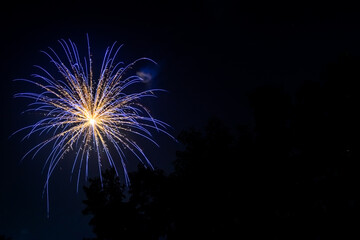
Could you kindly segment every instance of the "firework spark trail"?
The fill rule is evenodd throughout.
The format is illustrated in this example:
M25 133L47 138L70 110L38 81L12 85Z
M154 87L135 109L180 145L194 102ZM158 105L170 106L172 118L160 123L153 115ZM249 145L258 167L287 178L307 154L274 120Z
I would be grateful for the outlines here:
M152 117L149 111L139 101L146 97L156 97L155 93L164 90L160 89L154 89L128 94L124 92L129 86L143 82L142 78L136 75L126 77L126 73L138 62L142 60L155 62L147 58L140 58L125 66L123 62L114 62L122 45L115 49L116 43L106 49L98 80L94 81L89 41L87 36L88 56L81 62L78 50L74 42L61 40L59 42L66 56L66 64L51 47L49 52L42 51L49 57L51 63L56 67L62 78L56 78L48 71L40 66L34 66L43 73L31 75L37 80L18 79L35 85L41 89L41 93L26 92L14 94L14 96L33 100L26 111L42 112L44 117L36 123L18 130L13 134L25 130L30 130L23 140L35 134L44 134L51 135L48 139L38 144L27 152L22 159L31 154L33 159L45 146L51 146L51 150L45 162L43 171L47 167L46 180L44 186L47 198L47 211L49 215L49 181L52 174L59 162L67 152L75 149L76 154L71 171L71 179L78 165L77 180L77 190L83 166L85 162L85 178L88 178L88 164L90 151L96 152L100 177L102 185L101 173L102 161L100 151L104 152L109 165L118 173L116 161L110 152L116 152L124 173L125 183L130 184L125 163L125 150L129 150L145 166L153 167L141 148L130 136L134 134L144 138L158 146L152 137L151 130L164 133L173 138L166 130L170 126L165 123Z

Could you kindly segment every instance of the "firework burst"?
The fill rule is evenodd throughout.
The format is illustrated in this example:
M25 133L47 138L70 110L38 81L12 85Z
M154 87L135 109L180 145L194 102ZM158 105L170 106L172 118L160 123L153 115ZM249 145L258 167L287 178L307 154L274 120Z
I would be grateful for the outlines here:
M96 81L93 72L88 36L87 43L88 56L81 61L78 50L74 42L62 40L59 41L66 56L63 61L52 48L42 53L46 54L59 73L57 78L43 67L35 66L40 70L41 74L33 74L34 80L24 79L16 79L36 85L41 93L28 92L18 93L14 96L33 100L27 111L41 112L43 117L38 122L17 131L29 130L24 139L33 135L46 133L49 137L35 146L25 154L23 158L31 154L33 159L46 146L50 146L51 150L47 157L44 167L47 171L44 192L47 196L47 208L49 212L49 180L55 168L67 152L72 150L75 154L71 175L72 177L77 168L77 190L81 173L88 177L88 164L91 159L90 154L95 155L101 180L102 161L105 161L118 172L118 164L124 173L125 184L129 184L125 160L126 156L125 151L129 152L146 166L153 167L151 163L132 136L138 135L157 145L152 136L151 129L171 136L166 130L169 125L152 117L149 111L140 101L147 97L154 97L156 92L164 91L160 89L153 89L129 94L125 91L132 85L144 82L140 75L128 75L128 73L138 61L148 61L155 63L149 58L140 58L127 65L116 61L116 57L121 47L116 47L116 42L106 50L102 63L100 73Z

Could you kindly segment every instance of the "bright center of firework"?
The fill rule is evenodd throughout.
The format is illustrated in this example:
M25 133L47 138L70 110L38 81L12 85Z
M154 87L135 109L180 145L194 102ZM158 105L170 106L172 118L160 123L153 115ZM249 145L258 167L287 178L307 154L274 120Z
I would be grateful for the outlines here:
M89 123L93 126L95 126L96 122L97 121L93 118L89 118Z

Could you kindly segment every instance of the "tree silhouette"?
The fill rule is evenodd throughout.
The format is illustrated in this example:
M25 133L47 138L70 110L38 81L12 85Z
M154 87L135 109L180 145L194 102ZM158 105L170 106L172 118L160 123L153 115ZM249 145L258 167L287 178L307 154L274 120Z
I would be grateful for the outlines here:
M88 199L84 202L87 206L83 214L90 214L94 216L90 223L93 227L98 239L154 239L162 237L169 239L179 239L199 237L213 239L226 235L231 236L236 233L240 224L240 208L237 203L238 199L246 197L238 195L244 190L237 186L242 177L236 172L241 163L232 157L238 147L238 158L240 149L233 138L219 121L213 120L208 124L205 133L194 131L183 132L178 139L186 146L186 150L177 152L177 159L175 163L175 172L167 176L161 171L153 171L140 166L138 171L130 174L131 184L127 194L129 195L128 200L123 199L124 189L118 184L112 184L109 189L108 184L113 181L118 181L113 170L104 173L104 186L102 190L99 179L91 180L90 185L84 189ZM107 201L113 192L118 193L119 197L111 201ZM119 190L110 190L114 187ZM124 210L122 206L129 209Z
M292 120L293 138L293 148L298 152L292 162L296 166L297 174L298 190L292 203L296 206L291 209L291 214L298 219L302 219L307 230L306 235L311 233L321 239L337 238L358 239L359 235L354 224L359 213L359 199L356 193L360 183L357 165L359 141L357 137L359 132L359 100L357 83L360 76L358 69L360 65L359 59L349 56L343 55L337 62L329 65L323 75L321 83L307 82L298 93L294 116Z
M214 239L227 236L234 236L240 226L240 220L239 211L242 206L237 203L240 198L244 198L241 193L242 190L238 184L241 180L241 176L236 172L241 163L237 160L241 159L241 150L235 151L236 145L234 137L231 136L226 128L218 120L211 120L205 130L205 134L196 131L184 132L179 136L180 141L186 146L185 150L177 153L177 159L175 163L175 167L176 185L174 194L176 197L176 204L173 208L175 219L175 232L169 239L201 238Z
M4 235L0 235L0 240L12 240L12 238L8 237L7 237Z
M274 86L264 86L257 89L249 96L254 115L254 130L241 125L235 133L227 129L219 120L213 119L208 123L204 131L192 130L182 132L178 138L185 148L177 152L173 173L166 175L160 170L153 171L140 166L139 170L130 174L132 185L126 190L120 183L113 170L104 173L104 187L101 188L99 179L93 179L85 190L87 196L85 214L94 215L90 222L98 239L263 239L359 239L360 235L357 229L360 201L358 191L360 184L360 177L358 165L359 155L359 98L357 82L360 77L360 61L353 57L343 56L338 62L328 67L319 82L305 82L296 95L291 97L282 88Z
M162 227L163 215L166 212L160 212L164 207L158 193L164 190L160 190L161 184L165 183L163 178L165 177L161 171L154 171L146 169L140 166L138 172L129 174L132 181L131 187L127 193L124 186L120 184L119 176L117 177L114 169L108 169L103 174L103 187L101 187L101 183L99 178L91 179L89 187L84 187L87 198L84 202L87 206L82 214L90 214L94 216L89 223L93 227L93 230L99 240L112 239L157 239L166 232ZM125 199L125 195L130 196L129 199Z

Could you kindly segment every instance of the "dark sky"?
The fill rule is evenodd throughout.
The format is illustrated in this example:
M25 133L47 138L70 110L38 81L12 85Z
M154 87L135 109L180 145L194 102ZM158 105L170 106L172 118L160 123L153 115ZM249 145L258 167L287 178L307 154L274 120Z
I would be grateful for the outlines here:
M28 78L35 70L32 66L38 64L46 65L46 58L39 52L50 46L58 49L57 39L70 38L81 48L86 46L86 33L89 34L93 55L102 57L107 46L116 41L125 45L119 57L127 63L145 55L159 63L156 77L148 84L152 87L169 90L151 105L153 115L175 127L171 132L175 137L181 130L193 127L201 128L210 117L216 116L231 126L250 123L252 116L247 97L256 87L269 84L281 86L291 94L306 80L318 80L326 65L336 60L341 54L348 53L359 57L360 29L359 12L351 6L338 6L297 4L287 5L273 3L250 5L221 0L201 1L150 1L145 3L140 1L87 1L32 3L13 2L2 7L1 18L1 101L3 109L1 116L0 201L0 233L18 240L27 239L65 239L74 240L92 236L91 229L88 225L89 218L80 214L84 206L81 202L84 198L82 191L76 194L76 184L69 181L69 167L65 162L55 173L50 184L51 198L50 220L46 218L46 204L41 195L44 179L41 171L44 159L26 159L20 164L21 157L37 138L20 143L18 138L9 138L12 132L28 124L31 118L20 114L25 108L25 102L20 99L13 99L13 95L25 86L12 80L16 78ZM169 170L175 157L175 150L182 147L163 136L159 136L160 149L151 149L149 156L156 167Z

